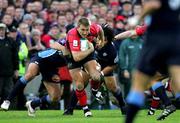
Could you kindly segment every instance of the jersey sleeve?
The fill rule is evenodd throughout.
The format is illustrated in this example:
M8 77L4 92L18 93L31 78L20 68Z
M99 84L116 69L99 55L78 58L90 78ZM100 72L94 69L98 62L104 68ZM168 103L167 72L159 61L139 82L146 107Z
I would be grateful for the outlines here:
M42 38L42 42L45 46L46 48L50 48L50 43L51 37L48 35L44 35Z
M77 34L73 32L70 31L67 35L67 39L70 50L71 51L80 51L80 41Z

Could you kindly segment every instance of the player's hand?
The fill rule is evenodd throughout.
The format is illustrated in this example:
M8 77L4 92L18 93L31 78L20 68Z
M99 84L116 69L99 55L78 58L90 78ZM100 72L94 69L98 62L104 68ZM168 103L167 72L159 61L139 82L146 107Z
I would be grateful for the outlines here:
M96 44L98 49L102 49L100 48L104 47L105 44L104 41L97 39L97 44Z
M89 49L92 53L94 51L94 47L92 43L88 41Z
M127 79L131 78L130 77L130 73L126 70L124 70L124 77Z
M17 79L19 75L19 74L18 70L15 70L14 73L14 78Z
M98 63L96 63L96 70L100 71L101 73L101 65Z

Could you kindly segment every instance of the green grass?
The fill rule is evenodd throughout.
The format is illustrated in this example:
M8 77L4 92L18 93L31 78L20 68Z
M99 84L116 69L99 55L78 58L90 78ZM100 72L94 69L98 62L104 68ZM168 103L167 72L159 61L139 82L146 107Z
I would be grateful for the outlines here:
M119 110L92 110L93 116L94 117L89 118L85 118L82 111L80 110L75 110L74 115L72 116L64 116L62 115L63 111L54 110L42 111L38 110L36 113L36 117L28 117L26 111L11 111L3 112L5 111L0 111L0 123L123 123L124 119L124 116L121 115ZM180 123L180 110L178 110L166 119L163 121L156 121L157 116L162 112L158 110L154 116L147 116L147 110L142 110L137 116L135 123L176 123Z

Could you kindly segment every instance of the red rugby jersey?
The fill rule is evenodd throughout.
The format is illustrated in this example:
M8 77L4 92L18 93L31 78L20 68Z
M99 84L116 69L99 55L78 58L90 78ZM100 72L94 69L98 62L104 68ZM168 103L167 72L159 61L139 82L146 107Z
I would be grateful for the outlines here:
M71 29L68 33L66 38L67 40L68 46L69 44L70 51L80 51L81 47L80 45L81 43L80 41L81 37L78 32L77 29L78 28L75 28ZM100 31L100 26L96 24L92 24L91 26L90 24L90 32L87 37L88 41L92 42L94 41L94 37L95 39L98 35Z

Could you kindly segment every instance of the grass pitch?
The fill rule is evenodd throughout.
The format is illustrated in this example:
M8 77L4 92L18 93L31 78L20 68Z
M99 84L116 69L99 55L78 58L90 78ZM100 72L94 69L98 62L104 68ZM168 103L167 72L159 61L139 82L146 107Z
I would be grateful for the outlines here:
M74 115L70 116L64 116L62 115L63 111L53 110L47 110L41 111L39 109L36 113L36 117L31 117L27 116L27 111L10 111L4 112L6 111L0 111L0 123L124 123L124 116L122 116L119 110L92 110L93 116L93 117L88 118L84 117L83 111L81 110L75 110ZM178 110L174 113L172 114L163 121L156 121L156 119L161 112L162 111L156 111L156 112L154 116L147 116L147 110L141 110L137 116L135 122L136 123L180 123L180 110Z

